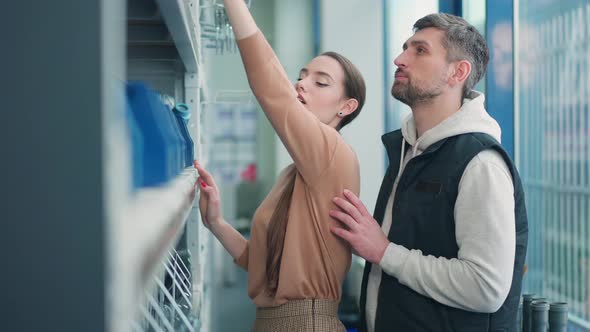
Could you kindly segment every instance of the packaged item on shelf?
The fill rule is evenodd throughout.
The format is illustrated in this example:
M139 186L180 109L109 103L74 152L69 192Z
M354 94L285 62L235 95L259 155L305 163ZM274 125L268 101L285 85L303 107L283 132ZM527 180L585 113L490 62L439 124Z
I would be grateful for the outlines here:
M175 114L180 115L187 124L190 119L191 115L191 111L188 105L187 105L183 103L179 103L175 105L174 110Z
M549 303L544 300L534 300L531 304L531 332L546 332L547 330L548 319Z
M178 155L178 150L174 145L179 143L175 136L175 129L166 109L156 93L149 89L145 84L138 82L131 82L127 84L127 98L143 139L143 149L142 158L143 172L141 186L157 186L167 181L179 173L180 169Z
M176 120L184 141L186 147L184 159L184 166L189 168L192 164L194 159L194 144L189 132L188 127L188 121L190 118L190 109L186 104L179 103L173 109Z
M142 134L134 115L129 101L126 101L125 115L128 129L131 153L132 187L134 191L141 187L143 183L143 152L144 146Z
M549 320L549 332L567 332L568 314L568 304L564 302L555 302L550 304L548 322Z
M173 111L173 105L164 105L163 109L166 113L166 118L169 122L169 124L172 129L174 143L171 147L174 151L175 158L174 169L177 173L181 172L183 168L187 167L185 159L186 159L186 153L187 149L184 137L178 125L176 117ZM192 159L190 162L192 163Z
M550 304L546 298L542 297L535 297L535 294L524 294L522 297L522 303L520 308L522 308L522 320L517 325L516 331L529 332L544 332L548 330L550 332L566 332L568 329L568 306L567 302L554 302Z

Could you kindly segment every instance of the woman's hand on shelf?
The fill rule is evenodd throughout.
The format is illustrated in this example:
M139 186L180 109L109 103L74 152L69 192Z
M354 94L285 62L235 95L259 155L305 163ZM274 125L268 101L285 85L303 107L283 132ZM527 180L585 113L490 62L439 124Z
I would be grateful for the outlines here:
M199 175L197 180L198 184L201 188L201 193L199 201L200 214L204 225L209 229L215 228L224 223L221 213L220 198L219 191L212 176L195 160L194 165Z
M195 161L194 165L200 175L197 180L198 184L201 188L201 193L199 201L200 212L203 223L221 243L224 247L234 259L238 259L246 249L247 245L247 240L227 222L223 218L221 213L220 198L219 192L212 176L199 164Z

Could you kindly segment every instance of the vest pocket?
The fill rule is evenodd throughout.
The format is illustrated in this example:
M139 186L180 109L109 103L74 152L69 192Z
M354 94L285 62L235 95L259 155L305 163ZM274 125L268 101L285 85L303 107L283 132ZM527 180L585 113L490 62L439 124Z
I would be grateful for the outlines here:
M443 182L431 180L419 180L411 186L407 194L412 202L423 203L428 203L433 201L439 199L444 196L444 190L446 189Z
M434 181L430 181L420 180L416 183L415 187L415 191L417 192L424 193L428 193L436 195L440 194L442 192L443 186L442 182Z

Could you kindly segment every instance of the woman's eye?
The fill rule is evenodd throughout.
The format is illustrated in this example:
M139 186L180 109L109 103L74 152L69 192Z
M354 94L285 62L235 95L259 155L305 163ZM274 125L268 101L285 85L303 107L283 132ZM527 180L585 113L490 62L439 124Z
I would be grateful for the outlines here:
M324 83L318 82L316 82L317 85L321 87L325 87L329 85Z
M422 54L425 53L426 50L424 48L420 47L418 49L417 47L417 52L418 54Z
M295 79L298 81L301 81L303 79L299 77L300 78Z

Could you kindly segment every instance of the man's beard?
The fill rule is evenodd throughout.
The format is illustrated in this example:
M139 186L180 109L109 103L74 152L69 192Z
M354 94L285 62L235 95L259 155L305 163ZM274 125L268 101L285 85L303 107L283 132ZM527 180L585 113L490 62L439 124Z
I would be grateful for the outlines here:
M391 91L392 96L395 98L411 107L420 104L424 104L429 102L433 99L438 96L442 93L442 82L430 89L423 89L416 86L412 84L409 80L407 83L394 82Z

